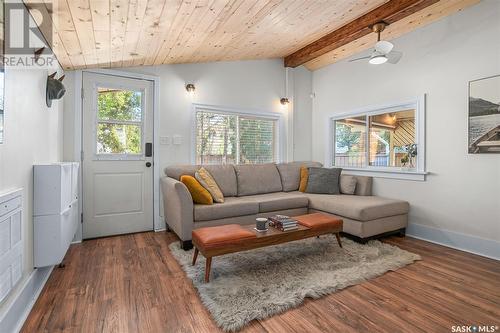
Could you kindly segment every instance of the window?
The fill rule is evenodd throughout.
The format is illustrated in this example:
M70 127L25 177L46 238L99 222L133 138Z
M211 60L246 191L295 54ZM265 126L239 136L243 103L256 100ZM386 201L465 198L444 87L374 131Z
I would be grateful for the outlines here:
M142 122L143 118L142 107L142 92L98 87L96 131L97 132L96 149L97 154L115 154L138 155L142 155Z
M196 164L257 164L275 162L277 159L277 128L278 118L225 112L216 110L196 110Z
M419 100L411 103L360 112L353 112L352 115L332 118L332 165L347 169L370 172L399 173L411 173L424 175L424 158L425 154L423 142L424 130L424 120L423 101ZM421 136L422 140L418 141Z

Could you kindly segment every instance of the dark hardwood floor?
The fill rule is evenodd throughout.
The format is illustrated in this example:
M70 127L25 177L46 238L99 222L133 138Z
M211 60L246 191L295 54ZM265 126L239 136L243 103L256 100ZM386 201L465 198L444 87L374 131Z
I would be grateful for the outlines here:
M197 292L169 251L168 244L177 240L173 233L153 232L90 240L72 246L65 258L66 268L55 268L21 331L23 332L215 332L219 330L197 296ZM423 260L393 272L316 300L306 300L302 306L265 320L254 321L241 332L450 332L453 325L500 325L500 262L410 238L390 237L383 241L422 255Z

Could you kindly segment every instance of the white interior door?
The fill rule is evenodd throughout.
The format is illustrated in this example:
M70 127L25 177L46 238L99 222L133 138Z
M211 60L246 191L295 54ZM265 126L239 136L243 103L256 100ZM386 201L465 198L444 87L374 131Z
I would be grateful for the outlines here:
M83 72L83 126L82 130L83 140L83 238L90 238L152 230L154 226L153 207L153 158L152 154L153 130L153 81L103 74Z

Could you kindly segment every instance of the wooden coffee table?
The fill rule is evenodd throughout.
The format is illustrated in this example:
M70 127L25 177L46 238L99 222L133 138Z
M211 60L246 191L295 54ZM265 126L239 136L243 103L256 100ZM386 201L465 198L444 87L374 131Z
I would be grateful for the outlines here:
M256 224L242 226L235 224L202 228L193 230L192 234L193 244L195 248L193 258L192 264L195 265L199 251L206 258L205 277L205 282L209 282L212 257L264 247L329 234L335 234L340 247L342 247L339 233L342 232L343 222L341 218L335 216L318 213L292 217L299 221L298 229L284 232L272 227L266 232L258 232L254 229Z

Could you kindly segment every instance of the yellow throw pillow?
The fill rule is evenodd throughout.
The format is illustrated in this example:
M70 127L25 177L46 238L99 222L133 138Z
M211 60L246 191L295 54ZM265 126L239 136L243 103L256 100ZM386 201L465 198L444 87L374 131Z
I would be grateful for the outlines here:
M300 180L299 191L301 192L305 192L307 187L308 179L308 168L304 166L302 166L300 170Z
M210 194L194 177L186 175L182 175L180 180L188 189L193 199L194 203L211 205L213 202L212 196Z
M195 174L196 180L210 193L212 197L214 202L220 203L224 203L224 197L222 192L217 184L215 180L212 176L205 168L201 167Z

